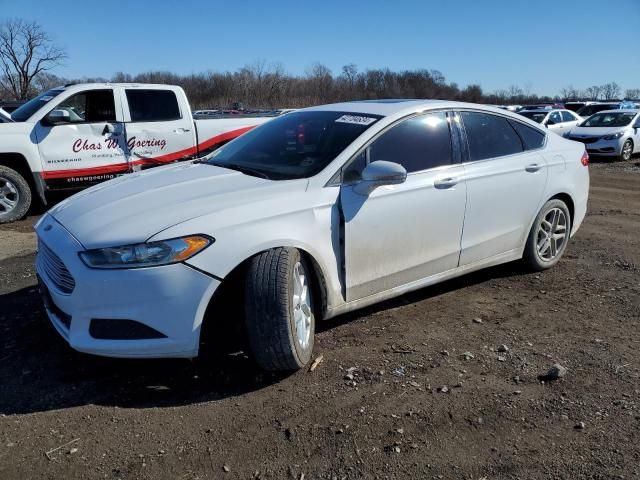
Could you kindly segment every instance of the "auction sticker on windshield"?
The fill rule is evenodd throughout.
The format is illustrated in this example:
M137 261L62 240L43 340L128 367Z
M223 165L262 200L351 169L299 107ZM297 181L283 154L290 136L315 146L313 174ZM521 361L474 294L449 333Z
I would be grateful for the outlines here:
M340 123L345 123L363 125L370 125L378 119L376 118L362 116L350 115L344 115L335 120L335 122Z

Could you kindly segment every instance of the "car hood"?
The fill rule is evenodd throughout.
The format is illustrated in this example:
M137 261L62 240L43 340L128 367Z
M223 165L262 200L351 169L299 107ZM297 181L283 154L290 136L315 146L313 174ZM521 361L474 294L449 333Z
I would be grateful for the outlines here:
M284 195L297 191L304 191L308 180L275 181L249 176L239 172L206 164L184 163L126 175L95 186L66 199L48 212L73 235L87 249L143 242L165 229L188 220L236 206L262 202L277 195ZM206 232L184 232L189 234Z
M575 127L570 130L571 135L582 136L591 136L591 137L608 135L617 133L625 130L625 127Z

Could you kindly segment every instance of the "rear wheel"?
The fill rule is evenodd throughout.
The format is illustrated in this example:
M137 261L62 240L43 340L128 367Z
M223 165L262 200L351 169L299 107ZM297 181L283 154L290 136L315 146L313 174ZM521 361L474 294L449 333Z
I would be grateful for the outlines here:
M558 199L552 199L543 206L532 226L525 248L523 259L532 270L539 271L550 268L558 262L565 250L569 239L571 220L569 210L565 203Z
M634 148L633 142L631 139L627 139L623 145L620 158L624 161L628 161L631 159L633 151L633 146Z
M8 167L0 165L0 224L18 220L24 216L28 211L32 201L31 190L26 180L16 171Z
M245 302L247 335L252 354L259 366L267 370L295 370L301 368L310 360L313 348L315 323L313 308L311 268L298 249L290 248L275 248L260 254L252 259L247 273Z

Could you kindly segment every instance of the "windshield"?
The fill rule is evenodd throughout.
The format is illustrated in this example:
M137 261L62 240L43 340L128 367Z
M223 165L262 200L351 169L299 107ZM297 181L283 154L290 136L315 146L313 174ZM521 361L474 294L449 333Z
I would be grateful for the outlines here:
M522 112L517 112L521 115L534 121L538 123L541 123L546 117L548 113L548 111L520 111Z
M27 120L37 111L43 106L49 102L58 95L64 91L63 89L52 89L32 99L14 111L11 115L12 120L19 122L23 122Z
M595 105L587 105L579 109L576 113L583 117L587 117L601 111L606 110L616 109L618 105L610 104L597 104Z
M599 113L592 116L581 124L582 127L622 127L630 124L630 123L637 114L625 112L602 112L604 113Z
M310 177L320 172L363 132L382 117L378 115L323 111L301 111L288 114L270 121L259 127L250 131L216 151L207 159L206 163L241 171L247 174L275 180L284 180Z

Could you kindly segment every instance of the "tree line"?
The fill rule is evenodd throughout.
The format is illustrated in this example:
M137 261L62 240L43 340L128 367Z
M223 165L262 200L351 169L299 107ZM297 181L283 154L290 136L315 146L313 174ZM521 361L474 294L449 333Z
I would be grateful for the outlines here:
M212 71L186 75L163 71L156 71L132 75L121 71L110 78L88 78L70 79L59 77L50 72L66 58L66 52L53 44L46 32L37 24L18 20L4 22L0 29L0 98L25 100L55 86L71 83L98 81L175 84L183 87L194 109L227 108L238 103L250 108L297 108L313 105L359 99L402 98L420 98L443 99L492 104L521 104L567 100L599 100L640 97L640 89L630 89L623 92L615 82L580 90L565 86L557 96L540 96L532 93L530 83L522 87L516 85L493 92L484 92L478 83L462 87L455 83L447 81L442 72L432 69L415 69L396 72L387 68L359 70L356 64L345 65L337 72L333 72L325 65L316 62L302 75L288 74L281 63L269 64L263 60L240 68L235 71L217 72Z

